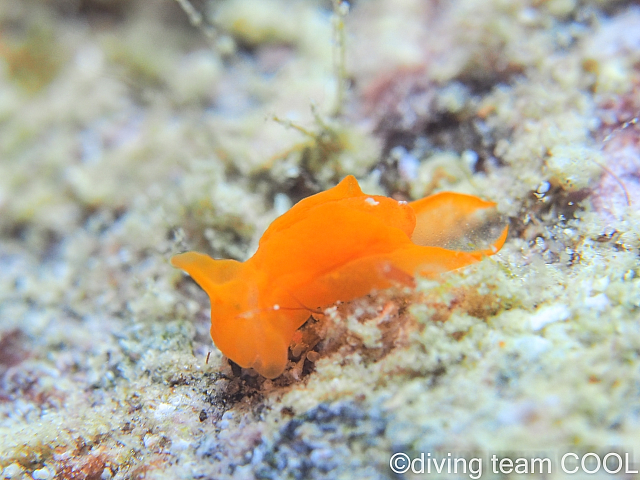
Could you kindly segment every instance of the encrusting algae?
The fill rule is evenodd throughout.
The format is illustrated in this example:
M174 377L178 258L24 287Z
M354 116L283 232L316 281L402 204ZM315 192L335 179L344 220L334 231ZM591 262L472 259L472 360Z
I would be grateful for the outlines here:
M244 368L253 368L268 379L278 377L286 368L288 348L294 333L309 317L309 313L329 306L339 301L348 301L394 284L413 285L413 276L433 276L471 264L497 252L503 246L507 233L506 226L500 236L489 248L467 252L442 248L453 237L458 237L479 211L496 205L473 196L446 192L434 195L409 203L363 193L354 177L348 175L337 186L303 200L273 222L262 237L256 254L244 263L233 260L215 260L204 254L189 252L173 256L171 263L187 272L209 295L212 307L211 336L217 346L226 356Z

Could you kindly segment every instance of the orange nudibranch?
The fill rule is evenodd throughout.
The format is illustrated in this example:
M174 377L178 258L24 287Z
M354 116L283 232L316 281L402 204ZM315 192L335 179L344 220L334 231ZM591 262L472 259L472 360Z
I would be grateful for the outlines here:
M254 256L244 262L232 260L216 260L206 255L194 252L178 254L171 259L172 265L185 271L208 293L211 303L211 337L223 354L244 368L253 368L267 378L275 378L283 372L287 363L289 346L294 333L308 318L311 309L325 308L339 301L348 301L367 294L376 289L384 289L418 275L433 276L471 264L497 252L506 241L507 227L488 249L467 252L446 249L441 246L449 239L457 237L478 211L496 206L474 196L445 192L408 203L381 196L363 194L354 176L348 176L335 187L302 200L273 222L264 233Z

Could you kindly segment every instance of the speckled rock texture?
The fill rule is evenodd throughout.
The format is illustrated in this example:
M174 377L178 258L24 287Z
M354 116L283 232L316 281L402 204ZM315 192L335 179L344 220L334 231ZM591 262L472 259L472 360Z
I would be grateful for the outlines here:
M350 6L318 0L145 1L3 0L0 4L0 479L254 479L521 478L525 468L505 470L519 458L550 458L551 474L537 470L527 478L578 478L561 470L565 452L631 455L621 472L639 469L640 435L640 7L637 2L608 0L357 0ZM298 200L334 185L347 174L355 174L365 192L409 201L444 189L474 194L495 202L511 233L502 252L477 264L432 280L418 279L417 287L382 291L312 316L293 340L288 369L273 381L230 363L210 342L208 296L190 279L169 265L171 254L194 249L219 258L248 259L269 223ZM421 453L431 468L433 459L483 459L482 471L419 472ZM507 459L501 472L492 470L491 455ZM404 474L402 459L419 460Z

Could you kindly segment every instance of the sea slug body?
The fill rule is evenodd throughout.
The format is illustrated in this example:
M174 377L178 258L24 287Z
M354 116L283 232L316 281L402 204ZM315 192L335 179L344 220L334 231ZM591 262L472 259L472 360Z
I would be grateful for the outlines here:
M335 187L302 200L273 222L264 233L254 256L244 262L232 260L216 260L206 255L194 252L178 254L171 259L172 265L185 271L208 293L211 301L211 337L223 354L244 368L253 368L267 378L275 378L283 372L287 363L287 353L294 332L308 319L310 310L322 309L340 301L347 301L399 283L409 284L415 275L433 276L471 264L495 253L502 247L507 235L507 227L489 248L469 252L450 250L442 247L477 211L496 206L474 196L445 192L407 203L385 197L364 194L353 176L348 176Z

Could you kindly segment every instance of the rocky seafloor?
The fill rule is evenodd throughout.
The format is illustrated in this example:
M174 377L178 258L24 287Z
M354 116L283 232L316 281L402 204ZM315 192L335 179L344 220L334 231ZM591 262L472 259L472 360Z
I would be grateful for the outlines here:
M318 0L133 1L129 0L5 0L0 3L0 479L308 479L457 478L579 478L583 453L587 471L609 455L593 478L603 478L623 460L617 478L634 478L640 462L640 97L640 5L632 1L578 0L358 0L348 7ZM168 263L174 253L195 249L218 258L248 259L269 223L300 199L331 187L348 174L356 175L364 191L410 201L446 189L494 200L511 233L496 256L433 280L419 279L416 288L395 288L333 307L304 324L302 338L314 338L306 355L294 347L286 373L271 381L231 363L210 342L208 297L195 283Z

